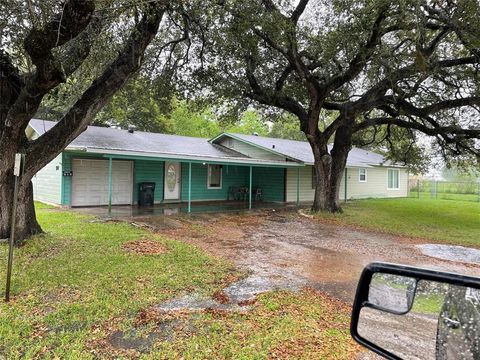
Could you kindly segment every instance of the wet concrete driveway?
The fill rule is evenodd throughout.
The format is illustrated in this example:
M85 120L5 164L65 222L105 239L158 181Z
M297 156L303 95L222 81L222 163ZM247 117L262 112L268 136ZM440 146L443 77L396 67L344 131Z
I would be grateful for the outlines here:
M317 288L349 303L353 301L357 281L364 266L373 261L384 261L414 265L480 276L480 264L473 264L444 260L424 255L418 245L424 243L419 239L410 239L348 227L333 223L326 223L305 217L292 210L270 210L257 211L232 214L197 214L188 216L184 215L175 217L155 216L135 218L135 222L148 224L157 232L198 246L214 256L219 256L231 261L242 269L249 271L250 275L245 282L246 286L259 283L257 290L254 285L250 292L259 292L275 289L296 289L306 286Z

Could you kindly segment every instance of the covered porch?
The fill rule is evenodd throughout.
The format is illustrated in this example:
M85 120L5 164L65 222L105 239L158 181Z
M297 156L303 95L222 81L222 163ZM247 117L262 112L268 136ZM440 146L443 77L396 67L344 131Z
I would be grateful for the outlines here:
M300 202L300 170L304 164L288 161L259 160L250 158L217 160L197 159L191 156L187 158L182 157L148 156L105 153L97 152L71 152L63 157L64 169L71 172L72 177L64 177L63 192L64 205L68 205L87 212L102 215L106 211L108 216L134 216L146 213L161 214L185 212L220 211L228 211L283 206L286 202L295 203L286 193L287 169L297 175L293 185L290 175L289 189L294 185L297 191L296 203ZM103 161L105 168L104 200L98 204L75 204L75 178L80 172L74 165L83 162ZM140 184L146 182L155 183L153 206L145 207L138 206ZM131 176L124 176L121 183L122 169L131 172ZM125 181L130 177L130 185ZM125 202L126 197L131 200ZM125 163L131 163L127 167Z

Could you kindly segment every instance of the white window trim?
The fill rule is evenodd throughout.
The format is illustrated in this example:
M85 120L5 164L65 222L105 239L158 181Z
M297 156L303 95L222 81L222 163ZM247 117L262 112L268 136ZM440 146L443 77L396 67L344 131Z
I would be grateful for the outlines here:
M367 169L365 168L359 168L358 173L358 181L363 183L367 182ZM361 170L364 170L365 171L364 176L365 174L365 179L363 180L361 180Z
M216 164L208 164L207 167L207 189L222 189L223 181L223 167L220 167L220 186L210 186L210 184L211 170L212 166L216 166Z
M400 170L398 169L387 169L387 190L400 190ZM389 185L389 179L388 175L389 171L394 171L398 173L398 187L396 188L390 188Z

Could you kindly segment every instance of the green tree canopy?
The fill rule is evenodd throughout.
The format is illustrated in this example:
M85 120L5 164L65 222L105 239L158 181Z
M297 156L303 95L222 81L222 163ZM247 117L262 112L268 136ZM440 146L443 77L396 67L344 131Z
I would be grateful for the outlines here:
M210 2L209 11L202 13L192 10L198 17L195 24L200 58L194 74L204 93L235 102L242 108L254 103L266 108L290 113L296 117L313 151L317 176L316 194L313 209L340 210L339 195L341 178L348 153L359 133L366 131L391 138L385 144L398 144L393 139L403 133L392 128L408 129L402 136L406 143L414 143L418 131L434 139L439 152L446 156L479 156L480 81L478 71L480 64L480 4L475 1L441 2L433 0L379 0L373 1L341 0L317 1L301 0L297 2L266 0L249 1L232 0L223 2ZM336 114L334 120L327 124L323 112ZM333 141L332 151L326 146Z

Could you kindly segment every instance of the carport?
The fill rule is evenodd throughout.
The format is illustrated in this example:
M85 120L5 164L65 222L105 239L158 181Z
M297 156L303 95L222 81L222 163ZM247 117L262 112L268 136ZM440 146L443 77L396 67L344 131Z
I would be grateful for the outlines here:
M198 193L205 194L204 189L198 189L201 180L197 180L210 166L218 166L227 171L234 171L231 184L248 188L248 210L254 206L253 190L256 186L262 188L263 196L267 197L265 202L272 202L285 203L285 173L287 168L300 168L304 165L295 162L283 163L253 159L238 160L226 159L222 161L207 161L203 159L154 157L133 155L95 153L108 160L108 213L112 213L113 177L113 164L115 160L148 161L154 163L161 163L168 164L179 163L184 174L177 175L182 180L179 198L172 201L163 200L161 204L178 203L186 203L186 209L188 213L192 212L192 203L199 202L206 203L216 201L227 202L229 186L222 187L222 199L200 199ZM299 202L299 171L297 171L297 205ZM165 166L164 177L164 182L168 183L169 169Z

